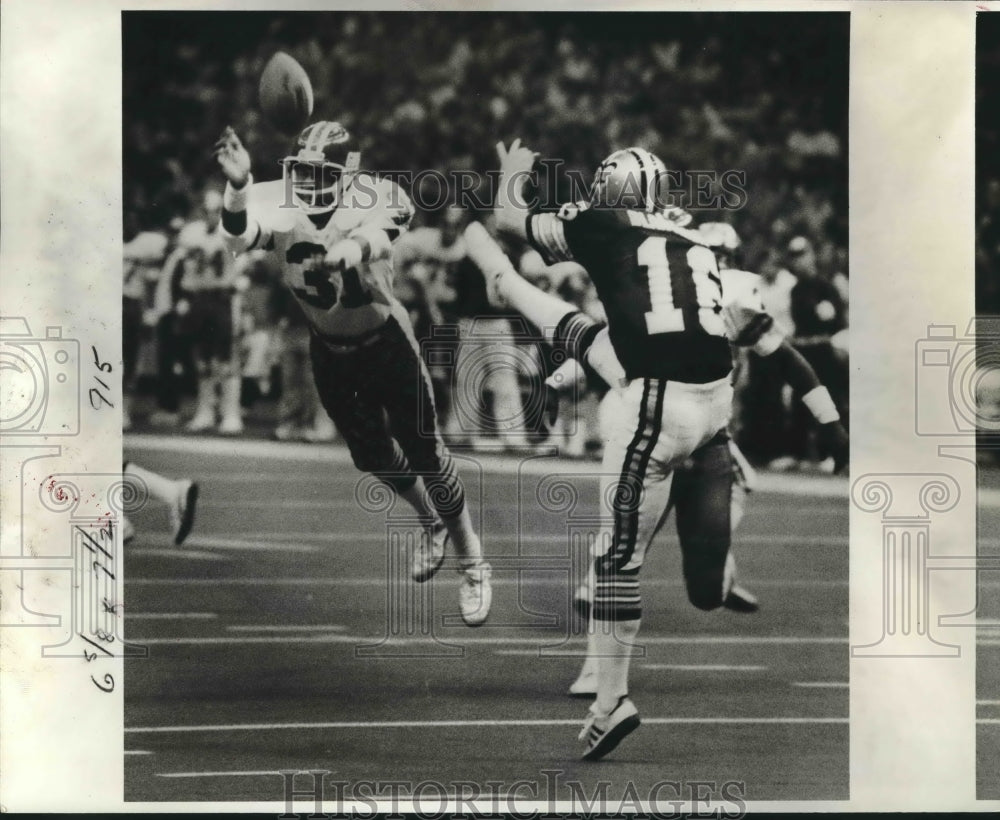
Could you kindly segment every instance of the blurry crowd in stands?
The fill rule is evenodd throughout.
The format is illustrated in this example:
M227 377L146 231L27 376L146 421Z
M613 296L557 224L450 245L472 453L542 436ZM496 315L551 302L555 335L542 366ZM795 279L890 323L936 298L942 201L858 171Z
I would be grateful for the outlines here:
M246 419L264 419L271 434L282 439L333 440L337 434L320 408L309 371L307 327L295 302L264 254L230 259L215 245L222 184L210 148L226 124L236 128L251 152L256 180L277 178L291 142L262 119L255 97L259 73L274 50L286 50L300 61L313 80L317 118L341 120L361 141L363 166L374 171L471 170L482 174L496 167L495 142L519 136L542 155L566 161L550 178L553 206L566 198L571 172L589 179L598 162L612 149L630 143L651 149L674 168L744 173L746 200L740 209L697 208L696 222L728 222L742 239L734 265L762 274L765 305L814 366L847 419L847 24L828 15L798 15L794 25L756 14L503 15L346 13L242 15L236 29L219 15L145 13L125 16L125 350L134 425L241 434ZM464 254L460 232L470 218L489 223L489 215L466 206L419 210L411 230L396 245L396 294L409 309L434 379L438 406L449 442L522 449L556 442L570 455L598 454L600 448L599 391L581 370L555 360L525 321L489 307L484 283ZM807 412L761 358L741 355L733 433L753 462L787 469L819 460ZM508 245L508 254L526 277L600 319L601 307L583 270L571 264L547 269L536 252ZM230 322L232 345L213 342L212 326ZM552 391L540 389L545 378L563 394L553 424L550 418Z

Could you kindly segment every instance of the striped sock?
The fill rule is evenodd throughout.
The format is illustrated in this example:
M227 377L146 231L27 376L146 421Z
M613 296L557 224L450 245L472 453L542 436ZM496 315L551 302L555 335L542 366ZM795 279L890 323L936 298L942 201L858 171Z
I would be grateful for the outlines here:
M640 619L611 621L595 621L594 641L597 655L598 687L595 710L603 715L609 714L615 707L620 697L628 693L628 674L632 649L639 630Z

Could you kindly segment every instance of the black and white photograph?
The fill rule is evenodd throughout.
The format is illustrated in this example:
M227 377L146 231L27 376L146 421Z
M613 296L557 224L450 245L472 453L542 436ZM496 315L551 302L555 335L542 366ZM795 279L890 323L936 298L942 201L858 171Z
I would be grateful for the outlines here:
M694 802L741 814L749 801L849 798L848 583L849 326L848 199L849 15L843 12L590 13L226 12L129 10L122 13L123 477L133 494L124 525L124 800L131 801L323 801L323 810L470 800L501 811L566 801L602 812Z
M1000 0L546 0L406 0L269 3L265 0L3 0L0 28L0 812L245 812L276 816L729 816L769 813L1000 810L1000 608L996 605L1000 492L1000 119Z
M1000 98L1000 15L978 13L976 23L976 299L977 323L974 334L978 363L975 394L978 426L978 497L977 550L980 568L977 579L977 775L977 796L981 799L1000 799L1000 633L1000 609L997 605L997 577L995 570L1000 564L1000 543L996 540L1000 527L1000 443L996 435L1000 427L1000 297L1000 120L996 103Z

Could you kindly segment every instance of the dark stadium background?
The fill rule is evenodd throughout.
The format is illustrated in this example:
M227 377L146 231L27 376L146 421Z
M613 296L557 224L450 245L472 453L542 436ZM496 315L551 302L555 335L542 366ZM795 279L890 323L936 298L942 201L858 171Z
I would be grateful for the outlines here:
M361 139L364 165L375 170L470 169L484 172L497 167L494 144L519 136L544 156L560 157L589 178L597 164L615 145L640 144L660 154L670 168L746 171L750 199L746 209L725 215L744 239L746 265L756 270L795 233L812 238L823 265L847 270L848 22L847 14L479 13L220 13L126 12L123 17L124 206L153 225L190 211L204 185L220 184L210 147L226 125L232 125L250 148L257 179L276 178L291 141L261 120L256 85L265 62L278 49L298 59L314 82L316 118L339 119ZM811 135L828 130L840 145L836 158L804 157L787 147L789 137L796 131ZM698 215L701 221L723 215L712 212Z

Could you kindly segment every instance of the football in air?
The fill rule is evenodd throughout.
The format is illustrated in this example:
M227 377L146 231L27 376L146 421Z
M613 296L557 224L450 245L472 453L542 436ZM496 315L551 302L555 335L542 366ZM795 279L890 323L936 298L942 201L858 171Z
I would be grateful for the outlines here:
M271 124L285 134L292 135L298 132L307 125L313 110L313 90L308 76L300 64L286 52L276 52L267 64L261 76L259 88L259 99L262 111Z

